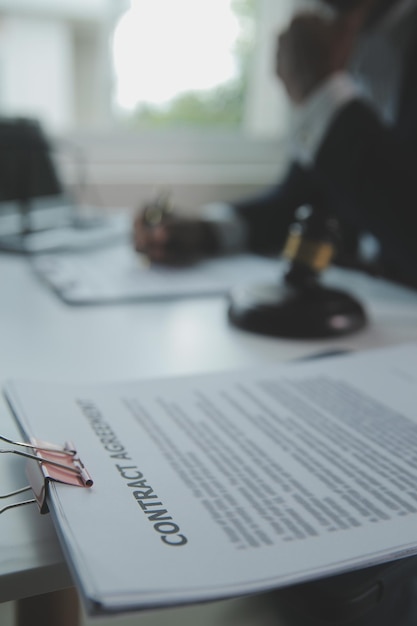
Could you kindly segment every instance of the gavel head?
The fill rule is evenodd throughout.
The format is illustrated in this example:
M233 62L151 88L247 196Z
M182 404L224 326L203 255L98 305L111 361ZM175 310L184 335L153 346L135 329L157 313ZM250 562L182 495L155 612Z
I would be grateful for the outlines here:
M335 217L325 210L310 206L301 206L296 213L296 221L291 225L286 243L283 250L283 257L288 261L288 269L285 275L285 281L294 286L302 288L312 286L316 283L319 274L331 264L336 252L339 236L339 226Z

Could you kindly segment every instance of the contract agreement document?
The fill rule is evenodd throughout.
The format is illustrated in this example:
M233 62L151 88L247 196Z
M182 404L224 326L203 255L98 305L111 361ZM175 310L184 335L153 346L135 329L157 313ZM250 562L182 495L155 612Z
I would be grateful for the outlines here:
M11 381L4 391L24 435L58 443L72 440L95 483L88 489L50 483L49 508L75 580L90 614L106 614L216 599L263 591L417 554L417 343L328 358L255 369L167 379L95 384Z

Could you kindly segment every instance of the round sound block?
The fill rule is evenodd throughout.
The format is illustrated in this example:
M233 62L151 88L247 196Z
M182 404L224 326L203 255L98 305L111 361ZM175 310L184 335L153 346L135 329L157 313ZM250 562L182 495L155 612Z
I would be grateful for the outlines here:
M316 284L305 288L297 288L285 284L261 284L244 286L231 291L229 295L228 317L231 323L242 329L265 335L293 338L321 338L344 335L354 332L364 327L367 322L365 311L359 302L346 292Z

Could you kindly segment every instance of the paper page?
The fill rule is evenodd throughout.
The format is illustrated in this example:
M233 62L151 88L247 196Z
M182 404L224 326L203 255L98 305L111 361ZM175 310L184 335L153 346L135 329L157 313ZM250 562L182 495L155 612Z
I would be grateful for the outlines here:
M107 613L211 599L259 591L365 566L417 552L417 414L417 344L249 371L245 371L121 384L84 385L21 382L8 384L7 396L26 433L59 443L72 439L95 482L91 490L58 485L52 489L51 503L58 532L90 613Z
M173 267L150 265L147 259L134 251L129 241L122 244L78 255L61 253L42 255L33 258L32 264L37 273L67 302L73 304L87 304L133 300L180 297L192 295L221 294L226 293L231 287L250 281L274 282L278 280L278 261L247 254L225 257L204 261L185 267Z
M96 223L92 220L90 226L87 220L84 226L81 220L79 225L71 225L59 227L32 233L26 236L24 240L24 248L25 252L35 254L44 254L54 253L58 255L72 253L78 253L112 245L125 240L130 230L130 224L126 219L124 215L118 215L111 217L107 216L101 219L97 218Z

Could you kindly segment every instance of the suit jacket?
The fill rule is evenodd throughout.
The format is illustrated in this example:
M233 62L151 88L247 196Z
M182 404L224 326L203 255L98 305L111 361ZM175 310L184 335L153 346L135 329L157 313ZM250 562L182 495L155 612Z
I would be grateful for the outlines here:
M385 125L371 107L363 101L355 100L343 107L334 118L318 151L312 168L307 171L294 162L283 181L267 191L263 196L236 203L237 212L249 223L249 247L257 252L279 250L284 242L296 208L303 204L324 205L336 214L345 234L345 241L352 243L358 232L367 231L375 235L380 244L382 272L392 278L417 286L417 243L416 239L417 221L417 10L410 17L415 25L406 57L398 109L394 127Z

